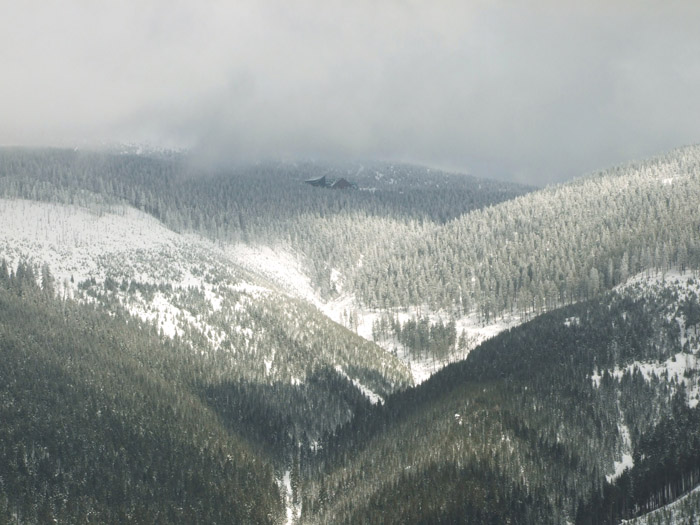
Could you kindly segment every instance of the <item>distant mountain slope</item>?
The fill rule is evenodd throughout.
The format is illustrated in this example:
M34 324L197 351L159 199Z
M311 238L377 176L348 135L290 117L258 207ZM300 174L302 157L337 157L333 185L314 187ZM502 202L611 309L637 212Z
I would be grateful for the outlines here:
M193 231L218 240L273 244L282 243L309 258L308 274L316 287L324 293L329 293L331 269L338 268L348 274L366 248L368 238L378 250L387 249L398 236L419 235L442 223L466 212L506 200L531 190L527 187L410 166L376 163L354 166L313 163L283 164L268 163L212 172L190 166L185 158L168 159L63 150L0 149L0 196L68 203L125 202L152 215L175 231ZM348 177L360 185L360 191L326 191L303 184L303 180L324 175Z
M309 473L304 506L308 522L375 523L450 522L451 517L468 510L473 519L511 519L518 523L588 523L609 523L601 510L614 506L615 523L634 508L653 508L656 490L667 490L669 495L696 476L694 462L700 460L699 441L675 442L684 459L666 470L668 478L648 477L657 463L667 464L665 449L651 454L649 445L660 428L679 428L672 414L686 414L682 418L697 418L700 343L697 336L698 282L691 274L668 276L665 281L658 274L605 297L553 311L499 335L473 350L464 362L450 365L420 386L388 398L385 405L347 425L324 449L330 452L318 461L332 474ZM627 475L622 473L623 466L632 467L637 486L650 488L626 499L610 499ZM466 501L456 496L482 475L488 496ZM634 470L636 463L652 470ZM423 509L422 514L404 509Z
M154 217L170 230L164 237L169 239L174 232L201 234L226 245L229 257L247 268L251 258L240 257L238 252L261 254L268 250L278 259L299 269L304 281L301 291L297 286L301 281L274 283L286 292L312 301L334 320L370 339L377 311L367 312L358 305L357 297L362 293L355 285L355 275L362 271L363 259L404 246L408 249L416 241L434 234L441 224L470 211L521 195L532 188L406 165L371 162L362 165L317 163L261 164L217 172L207 172L189 165L186 156L160 157L61 150L39 150L0 148L0 194L10 199L18 198L79 205L100 214L127 204ZM322 175L346 177L359 185L359 191L322 191L302 183L305 179ZM443 364L430 357L426 362L413 363L414 379L421 380ZM464 323L468 340L480 340L484 333L494 333L494 328L479 329L475 317ZM266 281L275 276L253 267L253 272ZM385 349L393 349L392 340L381 341ZM457 358L449 354L448 361Z
M333 263L335 252L329 250L328 263L332 268L331 288L338 291L355 314L354 324L388 350L394 349L412 365L417 379L422 379L446 363L462 357L487 334L491 335L543 312L595 296L626 281L628 277L646 269L700 268L700 146L682 148L658 157L612 168L565 184L532 192L489 207L473 210L443 224L431 223L406 231L384 223L381 234L368 227L368 239L391 237L390 244L367 242L354 267ZM454 334L443 338L444 326L455 326ZM344 239L349 247L354 242L351 236ZM333 236L333 223L325 229Z
M168 159L57 150L0 150L0 195L78 203L98 209L127 202L155 217L175 231L198 232L227 245L255 251L276 250L308 281L303 290L289 290L297 285L286 283L285 290L321 305L333 303L323 311L347 327L373 339L411 364L417 381L449 362L462 357L481 339L543 311L592 297L646 268L698 267L700 256L700 212L695 204L700 198L700 147L692 146L648 160L617 167L562 185L538 191L411 166L373 163L362 165L336 165L315 163L267 164L236 168L228 172L205 173L188 165L185 158ZM455 322L457 329L454 345L407 337L399 330L408 322L420 327L423 339L431 331L424 324ZM351 179L359 184L360 191L328 191L303 184L303 179L324 175Z
M388 251L367 251L351 285L367 305L404 306L426 304L432 309L445 308L468 312L475 309L486 319L507 312L539 311L587 298L626 280L628 276L647 268L667 268L671 265L698 267L700 258L700 146L676 150L646 161L620 166L565 184L530 193L500 204L467 213L434 230L431 234L404 238Z

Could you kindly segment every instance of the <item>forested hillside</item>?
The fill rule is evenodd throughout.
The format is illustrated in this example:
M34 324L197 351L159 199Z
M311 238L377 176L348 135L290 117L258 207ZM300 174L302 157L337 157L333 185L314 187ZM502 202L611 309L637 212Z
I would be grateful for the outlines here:
M241 435L239 426L226 426L198 390L214 376L215 368L192 366L192 351L185 345L159 336L153 327L105 310L51 297L50 274L44 274L44 288L38 288L32 266L21 265L9 275L5 264L0 271L0 462L0 523L19 523L275 523L284 512L271 461Z
M169 159L58 150L3 149L0 155L0 195L83 204L126 202L150 214L175 231L195 231L232 246L241 242L255 245L280 246L296 256L317 292L327 300L343 295L352 298L354 309L391 313L397 309L418 308L426 312L443 311L446 321L476 313L482 322L490 323L503 314L526 316L591 297L646 269L697 268L700 263L700 176L700 147L690 146L654 158L608 169L566 184L527 193L527 188L408 166L371 163L362 166L315 164L262 164L213 172L190 166L184 158ZM332 191L303 184L303 180L325 175L330 178L345 177L359 184L359 190Z
M551 312L496 337L473 350L464 362L451 365L418 387L392 397L330 438L323 452L310 461L304 508L308 522L358 523L478 522L483 523L615 523L666 504L697 484L700 453L697 428L699 380L696 361L700 346L697 333L698 282L688 274L663 282L653 278L634 288Z
M565 184L525 195L504 203L460 216L427 235L403 240L390 251L366 251L361 269L355 274L353 287L367 305L403 306L425 304L432 307L454 309L458 313L477 309L485 319L507 312L537 312L591 297L626 280L628 276L652 268L667 269L672 266L697 268L700 262L700 147L693 146L642 162L620 166Z
M539 191L404 165L262 164L209 172L179 156L153 157L58 150L1 149L0 160L0 408L5 425L0 443L0 520L22 523L126 522L277 523L615 523L661 509L697 486L700 479L700 367L698 363L700 312L700 147L689 147ZM306 185L303 180L321 176L350 179L359 189L334 190ZM683 508L688 512L698 499L690 497Z
M87 303L96 303L120 316L131 315L153 324L163 335L191 348L191 366L209 368L212 379L199 386L211 404L228 419L244 423L249 438L265 446L282 467L299 441L311 443L336 426L349 420L357 410L411 384L410 373L402 363L375 345L329 320L310 304L281 292L274 284L254 277L234 263L224 249L196 235L184 236L167 229L147 215L124 206L103 207L92 204L90 208L16 200L0 200L0 218L7 228L0 232L0 252L13 270L26 260L54 276L51 285L54 294Z
M310 163L288 164L261 164L215 171L194 167L181 158L171 159L62 150L0 149L0 196L76 204L125 202L152 215L177 232L194 231L220 241L271 244L281 243L302 254L308 260L308 272L318 289L325 294L331 293L331 270L338 269L350 275L369 246L386 251L399 239L421 238L439 225L473 210L512 198L531 190L526 187L411 166L371 163L366 166L350 166ZM359 191L330 191L302 184L304 180L325 175L333 178L344 176L359 185Z

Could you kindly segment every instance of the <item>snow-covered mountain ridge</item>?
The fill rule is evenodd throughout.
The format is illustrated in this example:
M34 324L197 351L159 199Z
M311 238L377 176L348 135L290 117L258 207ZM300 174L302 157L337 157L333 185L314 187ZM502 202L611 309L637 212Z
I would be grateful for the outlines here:
M299 299L303 276L294 273L293 262L283 251L277 256L291 266L280 278L266 281L264 275L255 276L238 263L264 260L259 254L275 255L275 250L268 248L257 250L240 245L222 246L195 234L179 234L165 227L151 216L126 205L85 207L23 200L0 199L0 255L13 269L22 260L48 266L56 281L56 291L63 296L120 306L144 320L155 323L166 336L186 338L197 353L226 356L228 372L262 382L281 381L293 384L303 383L314 368L322 363L334 370L339 365L351 379L374 395L382 395L411 381L407 371L396 359L347 332L335 337L336 344L326 344L322 352L314 350L313 335L337 330L316 310ZM284 344L261 319L261 315L274 315L289 340ZM377 371L387 381L386 385L368 384L360 369ZM356 363L354 355L361 356Z
M353 295L342 291L342 275L335 273L341 293L333 300L322 300L305 273L304 258L285 248L240 243L225 245L215 243L196 234L179 234L165 227L153 217L126 205L92 208L15 199L0 199L0 219L4 226L0 234L1 255L14 267L20 259L29 259L41 264L47 263L58 282L58 292L73 297L78 291L78 284L92 279L102 284L108 276L121 284L125 281L154 285L167 284L178 290L201 289L209 313L220 311L223 298L219 289L222 279L227 282L228 292L238 294L237 310L263 296L283 294L311 304L330 319L351 329L366 340L373 340L373 326L382 314L379 310L359 307ZM450 362L465 358L471 348L502 331L516 326L527 319L517 315L508 315L485 322L472 313L455 319L457 333L466 336L467 345L442 359L414 359L395 337L377 338L378 344L390 353L394 352L411 370L414 382L421 382ZM121 302L132 314L156 323L168 336L181 335L188 329L194 329L205 337L214 348L218 348L225 337L221 330L169 300L157 290L147 302L142 295L123 296ZM656 293L674 283L687 283L687 274L643 272L617 288L619 293ZM683 354L666 363L637 363L628 366L637 366L647 377L654 373L658 376L665 370L680 381L687 367L696 368L694 352ZM401 323L420 316L436 321L453 317L446 312L432 312L426 307L397 310L392 314ZM694 328L688 334L679 318L684 343L698 345ZM685 378L692 404L699 387ZM698 289L686 286L679 291L681 299ZM252 336L250 328L236 327L241 336ZM211 268L218 275L202 272L203 268ZM261 361L272 362L269 355ZM620 375L623 370L609 372Z
M237 294L236 311L240 312L263 296L274 297L282 294L311 304L333 321L349 328L368 341L372 341L372 327L381 314L378 310L358 307L353 296L346 293L333 300L322 300L304 271L303 257L284 248L239 243L227 245L218 244L196 234L179 234L167 228L152 216L124 204L107 206L95 204L92 208L19 199L0 199L0 220L4 226L0 232L0 254L14 269L20 260L29 260L40 266L47 263L57 282L57 292L69 297L81 296L86 288L80 284L94 281L95 286L104 284L108 277L121 287L124 282L153 286L165 285L184 293L190 290L202 290L205 302L204 311L195 316L178 301L171 301L161 289L146 297L142 293L122 294L123 290L114 290L121 304L132 314L157 325L168 336L183 336L188 330L196 330L216 350L226 338L222 330L206 322L202 314L220 312L224 291ZM475 314L456 319L458 331L467 335L468 346L442 360L428 359L413 359L395 338L379 340L379 345L389 352L395 352L411 370L413 382L421 382L450 362L466 357L469 350L487 338L520 323L520 316L509 316L488 324L479 322ZM445 312L426 312L425 308L413 308L395 312L396 318L402 323L421 314L435 320L449 317ZM233 327L242 337L253 338L251 328ZM269 374L275 356L260 357ZM289 381L299 381L300 377L288 377Z

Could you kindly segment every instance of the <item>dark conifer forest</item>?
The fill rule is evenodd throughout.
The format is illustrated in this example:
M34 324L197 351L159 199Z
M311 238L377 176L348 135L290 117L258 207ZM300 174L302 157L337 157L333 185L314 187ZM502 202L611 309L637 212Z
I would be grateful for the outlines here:
M153 328L123 317L115 317L100 308L55 299L38 286L31 266L20 265L12 276L0 273L0 347L3 353L0 368L2 426L0 520L5 523L119 523L272 523L282 507L269 458L232 428L225 429L219 417L196 390L205 372L189 366L191 352L181 344L162 340Z

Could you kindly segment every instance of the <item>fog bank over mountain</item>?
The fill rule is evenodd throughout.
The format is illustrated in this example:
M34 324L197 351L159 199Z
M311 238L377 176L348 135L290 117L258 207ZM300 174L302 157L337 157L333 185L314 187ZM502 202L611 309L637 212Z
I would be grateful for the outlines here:
M413 162L499 178L541 184L563 180L597 168L700 141L700 100L696 97L700 83L700 36L696 30L700 9L694 2L590 2L578 6L540 0L522 7L504 1L442 2L438 5L415 1L372 3L254 1L197 3L190 1L104 2L92 3L76 0L59 3L34 0L6 5L0 25L0 54L4 77L0 87L0 143L65 145L117 141L143 142L194 149L207 162L252 161L268 157L336 159L380 158Z

